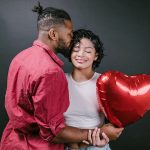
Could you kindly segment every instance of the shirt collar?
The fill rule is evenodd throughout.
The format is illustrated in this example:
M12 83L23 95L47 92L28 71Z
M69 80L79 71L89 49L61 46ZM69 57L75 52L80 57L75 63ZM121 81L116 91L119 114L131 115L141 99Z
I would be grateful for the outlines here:
M35 40L33 43L33 45L39 46L40 47L47 51L51 58L61 67L65 64L56 56L56 55L48 46L39 40Z

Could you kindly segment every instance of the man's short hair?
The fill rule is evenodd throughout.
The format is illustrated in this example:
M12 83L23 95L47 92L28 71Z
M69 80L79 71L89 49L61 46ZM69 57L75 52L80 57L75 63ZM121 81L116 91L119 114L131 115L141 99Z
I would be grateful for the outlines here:
M38 5L39 6L34 6L34 9L32 11L39 13L38 14L37 24L38 30L42 30L47 31L52 27L56 25L63 24L64 24L64 21L67 20L71 21L71 18L67 12L61 9L59 9L51 7L46 7L44 10L43 8L40 4L39 2Z

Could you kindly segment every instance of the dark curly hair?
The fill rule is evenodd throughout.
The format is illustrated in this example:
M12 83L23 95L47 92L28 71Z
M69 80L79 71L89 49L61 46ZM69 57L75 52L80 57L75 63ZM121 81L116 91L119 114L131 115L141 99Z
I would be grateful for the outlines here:
M71 43L69 55L68 57L70 62L71 62L71 56L74 46L78 43L79 43L81 39L85 38L90 40L93 44L97 54L98 59L93 62L93 67L92 65L93 70L99 66L103 57L104 57L103 48L103 44L98 36L93 33L92 31L84 29L80 29L73 32L73 38Z
M61 9L59 9L51 7L46 7L44 10L43 8L40 4L40 2L38 2L38 6L33 6L35 7L31 10L34 12L37 12L38 14L38 18L37 20L38 24L37 25L39 30L40 30L48 31L49 30L51 26L58 24L64 24L64 21L67 20L71 21L71 18L67 12Z

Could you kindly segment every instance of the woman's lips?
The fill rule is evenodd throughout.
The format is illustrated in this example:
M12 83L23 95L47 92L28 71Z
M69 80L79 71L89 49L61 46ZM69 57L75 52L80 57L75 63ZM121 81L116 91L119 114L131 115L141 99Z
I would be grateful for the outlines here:
M85 60L81 59L76 59L75 58L76 62L80 63L84 63Z

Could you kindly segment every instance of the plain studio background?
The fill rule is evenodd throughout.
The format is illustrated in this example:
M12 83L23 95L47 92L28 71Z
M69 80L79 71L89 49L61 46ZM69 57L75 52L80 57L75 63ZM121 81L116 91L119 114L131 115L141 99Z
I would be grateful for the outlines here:
M149 47L150 41L149 34L150 36L150 1L148 0L105 0L41 0L41 4L45 7L49 6L61 8L66 10L70 15L74 24L74 29L84 28L91 29L94 33L98 34L104 43L105 51L106 56L97 71L101 73L108 70L117 70L125 73L129 75L145 73L150 74L150 63L149 59L150 55L150 51ZM6 83L8 68L11 61L14 56L22 50L30 46L34 40L37 36L36 24L37 20L37 14L31 11L34 5L38 5L36 0L0 0L0 138L8 119L4 106L4 98L6 87ZM150 140L148 140L150 137L150 111L141 120L125 128L125 130L122 135L117 141L111 142L111 146L113 150L133 150L150 149ZM64 69L65 72L71 72L72 65L63 56L59 55L60 58L65 62Z

